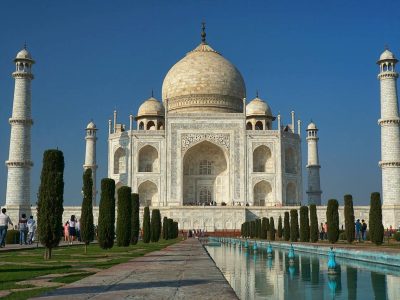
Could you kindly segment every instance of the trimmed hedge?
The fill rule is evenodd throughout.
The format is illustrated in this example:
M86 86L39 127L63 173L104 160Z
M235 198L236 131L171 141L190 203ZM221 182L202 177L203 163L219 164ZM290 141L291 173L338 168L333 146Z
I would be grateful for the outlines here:
M147 205L144 209L143 224L143 242L145 243L149 243L151 239L150 215L150 211L148 206Z
M348 243L352 243L354 241L355 237L355 220L353 204L353 200L351 195L345 195L344 198L344 209L345 225L345 229L347 241Z
M338 241L339 235L339 224L338 201L335 199L330 199L328 202L326 216L328 228L328 239L331 243L335 243Z
M303 242L309 242L310 240L310 228L309 224L308 207L306 206L301 206L300 209L300 241Z
M154 242L158 242L160 238L161 232L161 215L159 209L154 209L152 210L151 219L151 241Z
M131 193L132 210L132 214L131 225L132 229L131 234L131 243L132 245L136 245L139 239L140 223L139 215L140 209L139 195L137 193L133 193L132 195Z
M378 192L375 192L371 194L370 208L369 215L369 234L371 242L375 243L376 245L380 245L383 243L384 233L384 228L382 222L382 207L380 195Z
M131 240L131 236L132 208L131 191L131 187L123 186L117 191L118 197L118 207L116 236L117 236L117 246L121 247L125 247L129 246Z
M274 218L272 217L270 217L269 226L269 238L271 241L275 241L275 236L276 232L275 229Z
M293 242L297 242L299 238L299 230L298 217L298 213L296 209L292 209L291 211L290 209L290 241Z
M277 234L280 239L282 238L283 233L282 220L281 216L279 216L278 221L278 227Z
M99 210L98 229L98 238L99 246L103 249L108 249L112 248L114 244L115 230L115 180L108 178L104 178L101 182L101 194Z
M81 208L80 231L80 236L81 240L85 245L85 253L87 253L87 246L90 242L94 240L94 229L93 206L92 200L93 196L93 188L92 169L88 168L83 175L83 190L82 188L83 195L83 199Z
M318 241L319 237L318 220L316 206L315 204L311 204L309 208L310 210L310 241L314 243Z
M290 239L290 223L289 212L284 212L284 239L285 241L289 241Z
M163 236L162 234L163 238L163 239L167 240L168 238L168 229L167 222L168 218L166 217L164 217L163 220L162 230Z

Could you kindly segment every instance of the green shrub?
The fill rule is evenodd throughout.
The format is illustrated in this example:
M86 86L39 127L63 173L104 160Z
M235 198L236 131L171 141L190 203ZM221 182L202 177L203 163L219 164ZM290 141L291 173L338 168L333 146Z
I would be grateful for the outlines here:
M81 210L80 227L80 235L81 241L85 244L85 248L84 252L87 253L87 247L90 242L94 240L94 229L93 206L93 188L92 169L88 168L84 173L83 178L83 188L82 190L83 194L83 198Z
M126 186L122 186L118 191L118 205L117 224L117 228L116 232L117 238L117 246L121 247L125 247L129 246L131 239L131 233L132 211L131 188Z
M275 241L275 235L276 233L275 228L274 221L273 217L270 217L269 226L269 238L271 241Z
M284 239L285 241L289 241L290 239L290 225L289 212L285 212L284 215Z
M261 219L257 219L257 227L258 231L257 236L259 238L261 238L262 234L262 224Z
M261 234L260 238L262 239L266 239L267 237L267 222L266 224L267 218L265 217L263 217L261 223Z
M173 219L168 219L167 221L168 233L169 239L174 239L175 237L175 232L174 223Z
M132 229L131 234L131 241L132 245L136 245L138 241L139 238L140 224L139 214L140 210L139 196L137 193L133 193L132 195L131 193L132 209L132 214L131 225Z
M298 213L296 209L292 209L291 211L290 209L290 241L293 242L297 242L299 238L299 230L298 217Z
M282 220L281 216L279 216L278 221L278 227L277 234L280 239L282 238L283 232L282 224Z
M309 208L310 210L310 241L314 243L318 241L319 236L318 223L317 211L316 206L315 204L311 204Z
M301 206L300 209L300 241L303 242L309 242L310 240L310 228L309 224L308 207L306 206Z
M152 210L151 221L151 241L154 242L158 242L160 238L161 232L161 217L159 209L154 209Z
M163 234L163 239L167 240L168 238L168 229L167 222L168 218L166 217L164 217L163 220L162 230Z
M326 214L328 229L328 240L332 243L336 243L339 237L339 220L338 205L338 201L335 199L330 199L328 202L327 210Z
M400 241L400 232L397 232L393 234L393 236L394 240L399 241Z
M44 258L47 259L51 259L53 248L57 247L61 239L63 230L62 218L63 210L63 201L64 183L63 179L64 165L64 159L63 152L59 150L45 150L43 157L43 164L41 174L41 180L38 194L37 217L37 229L39 240L46 248Z
M108 178L104 178L101 182L101 195L99 208L98 231L98 238L99 246L103 249L108 249L112 248L114 244L115 230L115 180Z
M151 239L151 235L150 218L150 211L148 206L147 205L144 209L143 224L143 242L145 243L149 243Z
M370 208L369 215L369 233L371 242L375 243L376 245L380 245L383 243L384 233L384 228L382 222L382 207L380 195L380 194L376 192L371 194Z
M347 240L348 243L352 243L354 241L355 237L355 220L353 204L353 200L351 195L345 195L344 198L344 208L345 224L345 228Z

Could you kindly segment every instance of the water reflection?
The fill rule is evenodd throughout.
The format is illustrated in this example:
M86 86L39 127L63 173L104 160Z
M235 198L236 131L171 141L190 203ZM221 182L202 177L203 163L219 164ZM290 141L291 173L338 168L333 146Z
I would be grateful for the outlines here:
M339 266L339 272L335 275L328 275L327 257L312 255L307 253L295 252L295 257L293 263L289 262L287 251L279 250L273 247L273 257L268 257L265 245L259 244L256 252L251 245L247 248L222 244L222 247L207 247L208 251L231 285L236 292L240 299L293 299L297 300L306 299L372 299L400 299L400 268L388 268L370 263L365 263L349 260L337 259ZM388 274L376 272L380 269Z

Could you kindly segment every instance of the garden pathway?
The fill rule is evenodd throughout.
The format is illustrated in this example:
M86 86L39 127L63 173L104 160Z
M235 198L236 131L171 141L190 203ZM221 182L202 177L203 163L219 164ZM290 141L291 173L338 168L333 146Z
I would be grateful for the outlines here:
M117 265L81 280L52 291L37 299L72 299L76 300L83 299L160 299L238 299L235 293L206 251L197 239L190 239L170 246L160 251L153 252L125 263Z

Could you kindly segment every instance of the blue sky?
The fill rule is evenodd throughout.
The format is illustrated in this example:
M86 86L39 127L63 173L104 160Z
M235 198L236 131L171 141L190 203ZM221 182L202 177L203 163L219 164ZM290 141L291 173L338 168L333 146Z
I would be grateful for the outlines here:
M85 148L84 127L93 118L99 129L98 151L99 179L107 175L107 122L115 107L119 112L119 121L129 124L129 113L136 114L139 104L150 95L153 88L156 97L160 99L162 81L169 68L200 42L200 22L205 19L207 26L207 39L210 45L236 65L245 79L248 99L254 98L256 89L272 108L274 114L281 112L285 123L290 121L290 112L293 108L304 124L313 119L320 129L321 182L324 202L333 197L343 203L343 194L351 193L356 204L368 204L370 192L381 190L381 174L378 164L380 156L380 132L377 122L379 115L379 83L376 78L378 68L375 63L386 44L400 58L400 1L377 1L142 1L0 1L0 161L7 161L10 130L8 119L11 115L14 82L10 75L14 68L12 60L26 41L35 60L32 99L34 125L32 129L32 154L35 165L32 170L32 203L36 202L43 153L45 149L59 147L65 154L65 205L81 204L81 179ZM7 168L3 163L0 169L0 205L5 202ZM307 147L303 139L303 168L306 163Z

